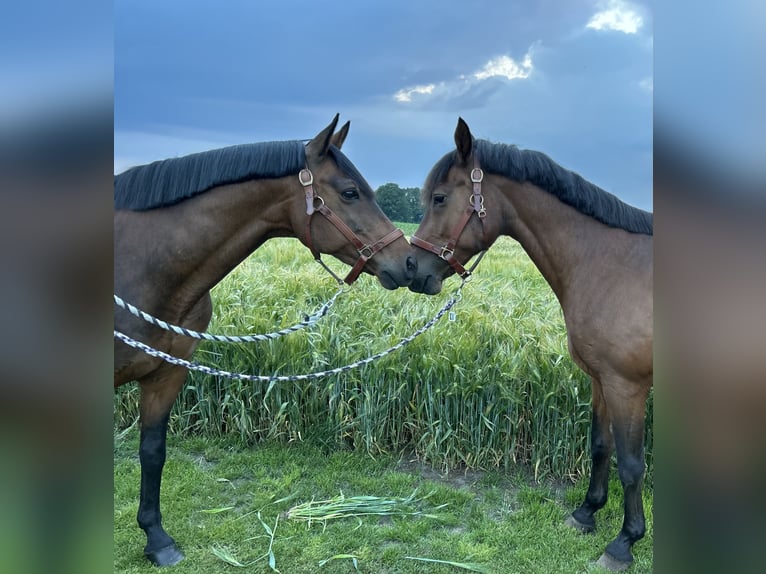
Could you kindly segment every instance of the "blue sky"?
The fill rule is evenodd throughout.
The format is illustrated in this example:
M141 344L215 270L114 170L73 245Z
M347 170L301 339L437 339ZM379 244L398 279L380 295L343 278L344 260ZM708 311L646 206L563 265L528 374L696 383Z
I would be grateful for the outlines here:
M374 188L391 181L403 187L420 186L431 166L454 145L452 137L458 116L465 118L476 137L542 151L563 165L635 206L652 210L653 21L648 3L613 0L590 0L509 2L501 1L402 0L329 2L278 0L211 2L118 0L114 6L115 173L137 164L240 143L310 138L327 125L336 111L352 125L344 150Z

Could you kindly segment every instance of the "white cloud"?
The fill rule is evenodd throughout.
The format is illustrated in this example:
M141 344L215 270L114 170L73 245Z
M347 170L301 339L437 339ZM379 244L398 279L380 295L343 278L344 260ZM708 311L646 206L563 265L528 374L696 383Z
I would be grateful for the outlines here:
M622 32L628 34L636 34L643 24L643 19L639 13L631 7L629 3L622 0L609 0L604 9L593 15L585 27L596 30L612 30Z
M394 96L394 99L399 102L411 102L413 94L432 94L436 86L432 83L427 85L421 85L399 90Z
M499 57L488 61L481 70L473 74L474 78L481 80L497 76L504 77L510 80L517 79L524 79L528 77L532 69L532 60L528 51L520 65L510 57L505 55Z
M464 94L473 87L487 79L497 77L509 80L526 79L531 73L533 66L530 48L520 63L506 54L489 60L477 71L469 75L461 74L455 79L435 84L419 85L401 89L393 95L394 100L401 103L409 103L421 97L431 97L439 95L450 98Z

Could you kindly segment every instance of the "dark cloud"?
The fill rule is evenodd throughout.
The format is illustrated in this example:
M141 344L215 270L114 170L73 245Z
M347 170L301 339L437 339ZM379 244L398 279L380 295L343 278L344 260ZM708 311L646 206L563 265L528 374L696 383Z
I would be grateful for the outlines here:
M349 141L355 162L368 165L370 182L374 187L391 180L406 186L419 185L429 166L451 146L451 136L458 114L474 118L473 127L495 141L515 142L541 150L634 204L650 210L651 95L636 85L651 74L651 53L645 36L585 31L585 25L595 9L592 2L475 2L469 10L463 3L428 0L416 2L350 3L337 7L274 0L260 3L236 2L207 9L173 3L126 3L115 6L115 120L117 149L128 154L120 142L121 131L180 137L197 131L199 140L221 139L203 134L229 134L227 143L312 136L337 110L355 124ZM492 77L480 81L472 77L491 59L507 55L519 63L529 51L535 68L527 80ZM397 91L428 83L436 86L431 95L414 95L408 104L394 101Z

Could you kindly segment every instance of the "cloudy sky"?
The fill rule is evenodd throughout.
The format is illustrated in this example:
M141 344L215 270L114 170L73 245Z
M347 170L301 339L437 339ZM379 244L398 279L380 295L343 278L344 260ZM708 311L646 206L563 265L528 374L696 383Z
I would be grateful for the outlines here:
M464 117L476 137L541 151L632 205L652 210L653 21L649 3L618 0L539 0L526 2L426 0L345 1L323 2L296 0L234 0L206 4L175 0L117 0L114 7L115 174L133 165L239 143L310 138L327 125L336 111L353 125L344 149L374 188L388 182L419 187L433 163L454 146L452 136L458 116Z

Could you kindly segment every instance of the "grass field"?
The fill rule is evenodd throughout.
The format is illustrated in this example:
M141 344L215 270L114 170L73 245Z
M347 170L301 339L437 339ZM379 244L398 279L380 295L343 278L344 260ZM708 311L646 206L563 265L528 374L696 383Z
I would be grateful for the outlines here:
M564 574L602 571L592 564L619 530L622 521L621 490L616 479L611 482L609 503L597 516L599 529L595 535L578 534L563 524L564 517L580 502L586 487L584 480L572 486L548 481L538 485L522 468L514 472L456 470L445 476L407 456L379 455L375 457L305 442L282 445L273 442L254 448L242 447L234 438L171 437L163 484L165 526L183 548L187 559L172 569L175 574L204 574L242 572L272 572L268 560L270 544L275 568L284 574L332 573L407 574L471 572L462 568L408 559L414 557L476 565L477 571L499 574ZM138 503L139 469L137 458L137 431L133 430L115 442L115 572L138 574L152 568L143 557L144 536L135 521ZM298 504L340 496L408 497L416 492L427 500L415 505L414 511L437 516L374 516L317 521L310 525L286 517L287 510ZM633 574L652 572L652 522L651 493L647 490L644 497L647 510L647 537L636 545ZM235 567L218 556L234 559L247 567ZM272 530L273 540L263 524Z
M238 571L212 553L211 546L226 547L243 565L265 554L266 529L253 511L260 509L263 522L273 528L276 518L294 503L267 504L293 494L300 502L336 496L407 496L420 484L437 491L433 503L448 503L443 521L419 517L353 520L308 527L280 520L273 547L280 572L355 572L352 558L335 558L319 568L318 563L338 555L354 555L361 572L459 572L454 566L404 559L408 556L484 564L492 572L586 572L621 525L621 493L616 480L596 536L578 536L561 524L584 495L589 461L590 385L568 356L562 314L551 291L519 245L502 237L485 257L455 308L455 321L443 318L435 327L392 355L349 373L306 382L266 384L246 383L193 374L171 413L168 461L163 482L164 507L169 529L183 545L189 558L175 572ZM266 375L306 373L345 365L393 346L432 317L460 283L455 277L445 282L445 293L432 297L382 289L373 277L363 276L316 326L273 342L249 345L201 344L194 359L225 370ZM296 240L270 240L213 290L215 314L209 331L235 334L268 332L294 324L336 292L334 283ZM143 571L143 534L135 524L139 485L135 429L115 445L115 569L121 572ZM137 420L138 387L128 384L114 394L115 437ZM647 413L647 514L651 517L652 453L652 397ZM637 548L636 572L651 572L651 530ZM265 560L250 566L249 571L270 571ZM347 268L328 257L328 263L341 274ZM419 465L399 463L402 451ZM427 478L452 477L450 481L423 479L422 464ZM408 236L416 226L401 224ZM203 511L232 507L216 514Z

